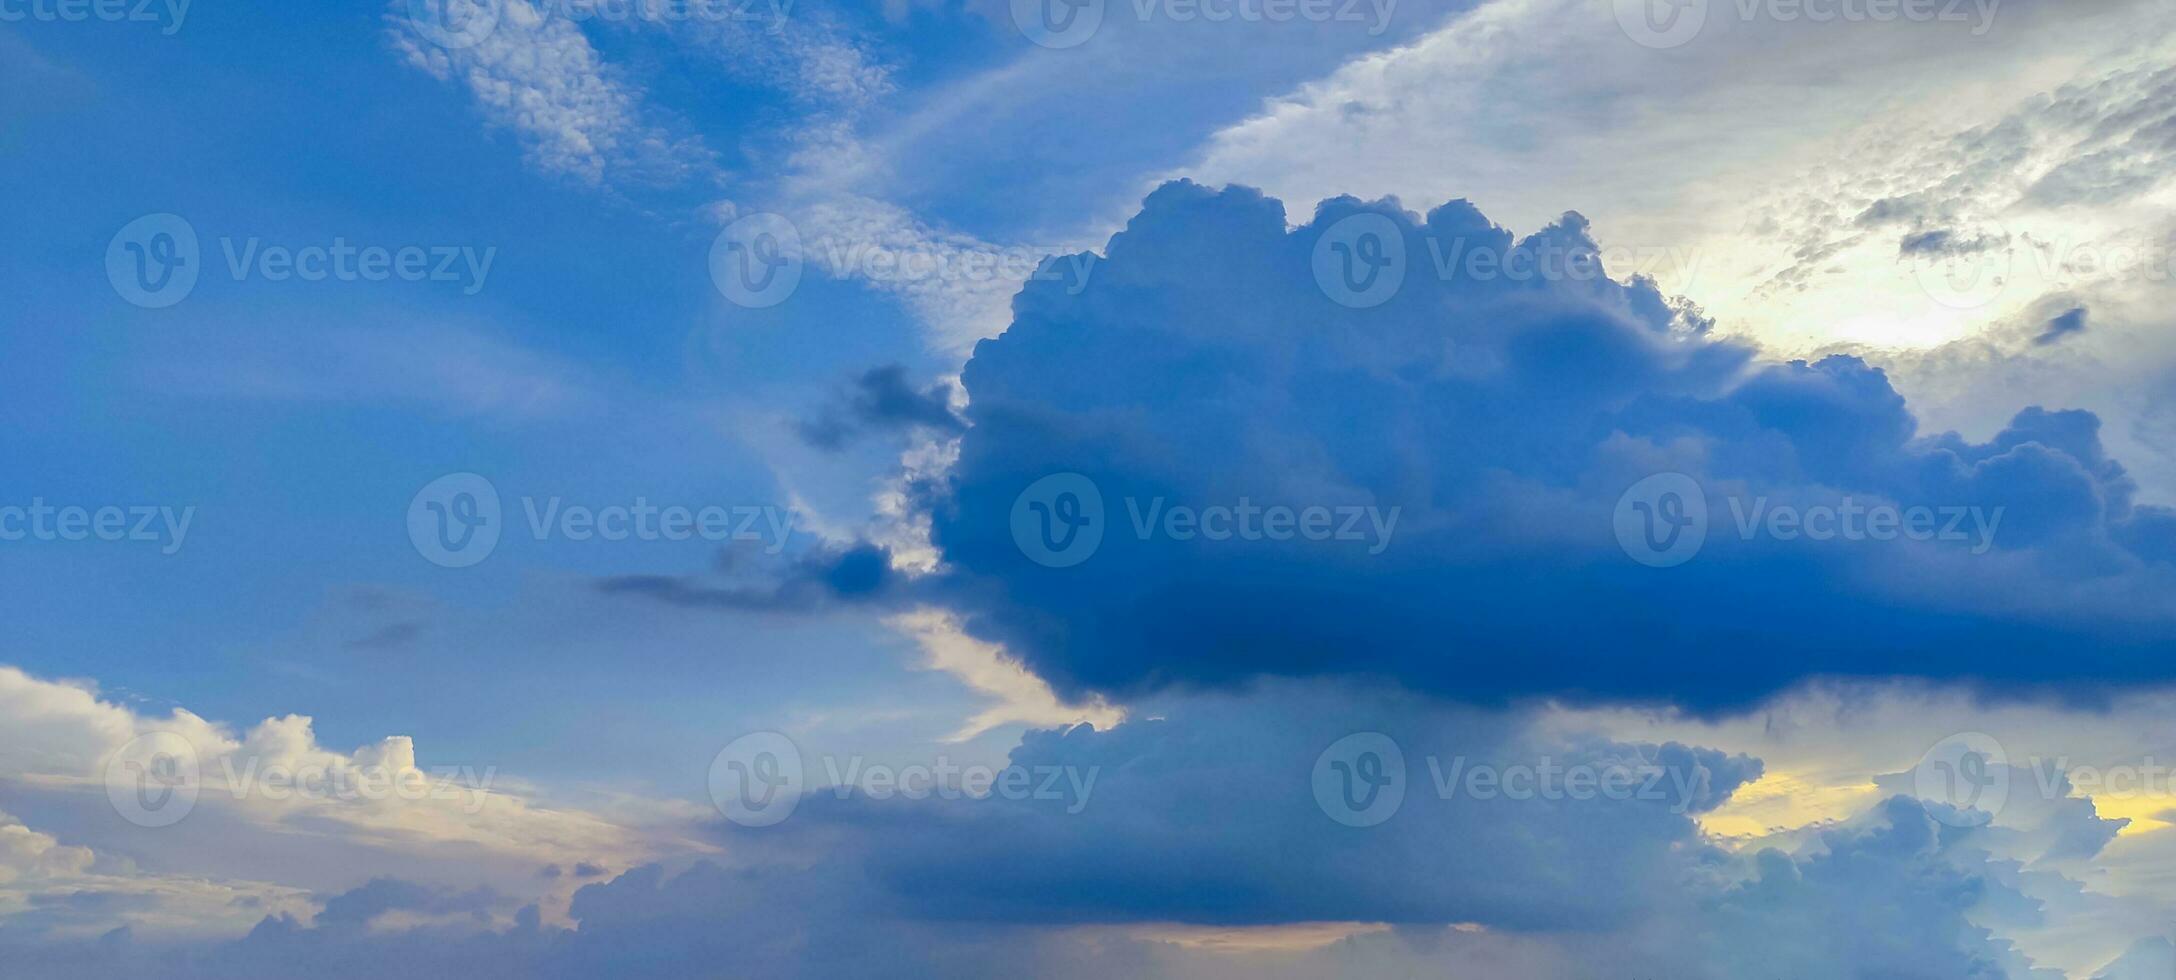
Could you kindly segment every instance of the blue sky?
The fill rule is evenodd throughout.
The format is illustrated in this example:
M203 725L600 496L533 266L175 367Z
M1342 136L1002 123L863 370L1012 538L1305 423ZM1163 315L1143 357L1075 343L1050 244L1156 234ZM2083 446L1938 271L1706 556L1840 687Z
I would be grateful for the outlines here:
M1630 0L1088 2L1089 28L1037 43L1030 0L583 7L447 0L489 29L445 41L403 1L248 10L197 1L136 23L0 1L0 330L0 950L33 972L249 976L411 955L420 975L680 975L728 960L752 975L1407 975L1411 972L1735 976L1756 965L1815 976L2165 977L2176 823L2166 650L2176 641L2176 380L2169 12L2150 2L2023 0L1816 20L1768 2L1681 2L1698 33L1661 37ZM1441 767L1533 777L1536 764L1652 780L1622 800L1476 794ZM264 770L450 778L427 798L238 784ZM798 284L752 301L735 263L790 261ZM138 527L68 535L29 523L46 507ZM1398 803L1355 803L1390 744ZM146 278L174 247L196 281L170 292ZM134 791L165 787L191 801L167 824ZM1084 552L1054 535L1083 508L1101 524ZM435 536L489 525L497 544L472 551Z

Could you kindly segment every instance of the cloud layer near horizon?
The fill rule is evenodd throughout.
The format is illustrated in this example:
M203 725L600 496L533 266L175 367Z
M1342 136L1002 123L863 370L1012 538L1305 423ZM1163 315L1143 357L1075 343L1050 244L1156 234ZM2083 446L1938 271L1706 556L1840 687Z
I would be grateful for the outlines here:
M0 950L27 977L140 970L178 977L371 976L396 958L415 977L685 976L690 964L724 964L744 976L1177 976L1386 974L1497 962L1537 975L1588 978L1640 974L1725 978L1773 968L1795 976L2043 976L1997 928L2029 928L2049 914L2108 914L2112 900L2088 894L2061 869L2092 861L2120 822L2101 819L2086 800L2035 802L2021 793L1993 827L1961 826L1952 807L1890 795L1850 819L1740 850L1721 846L1695 823L1763 773L1760 761L1709 749L1566 732L1529 713L1464 708L1379 686L1271 683L1245 694L1200 696L1164 704L1164 718L1033 734L1012 754L1011 766L1035 774L1054 767L1094 787L1084 798L887 798L868 791L812 790L789 821L770 828L712 827L713 859L639 867L605 881L585 867L562 926L490 889L380 875L356 887L293 896L240 937L0 932ZM1404 802L1377 825L1347 826L1309 778L1325 751L1356 730L1376 731L1403 748ZM1173 923L1210 924L1274 939L1280 927L1325 923L1391 923L1283 957L1256 959L1154 938ZM1503 784L1477 793L1462 771L1624 766L1656 777L1627 798ZM35 862L32 849L0 845L0 870Z

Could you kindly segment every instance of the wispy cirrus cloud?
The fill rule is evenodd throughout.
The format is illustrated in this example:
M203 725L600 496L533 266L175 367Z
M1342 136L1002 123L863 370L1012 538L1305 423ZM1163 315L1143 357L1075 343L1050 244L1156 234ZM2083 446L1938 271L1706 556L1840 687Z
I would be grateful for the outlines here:
M526 0L499 0L473 5L467 16L482 17L481 9L495 12L494 26L472 44L444 44L433 40L409 13L422 5L396 0L387 16L389 35L398 53L413 66L465 89L490 124L516 132L531 163L544 172L600 187L610 180L642 185L670 184L718 174L715 157L695 135L673 135L650 118L643 92L606 62L576 22L557 13L555 4L534 5ZM449 6L466 0L440 0Z

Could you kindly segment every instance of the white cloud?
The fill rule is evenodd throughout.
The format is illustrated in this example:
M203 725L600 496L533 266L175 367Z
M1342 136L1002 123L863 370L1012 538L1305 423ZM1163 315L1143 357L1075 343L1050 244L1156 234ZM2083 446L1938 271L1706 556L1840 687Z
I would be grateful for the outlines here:
M2167 61L2176 37L2176 9L2140 0L2000 3L1985 33L1966 23L1740 20L1741 3L1712 3L1703 33L1682 47L1656 51L1629 40L1604 0L1493 0L1405 47L1362 57L1211 136L1185 164L1163 175L1255 185L1297 206L1342 193L1428 202L1465 196L1511 228L1539 228L1567 207L1588 215L1604 248L1654 260L1635 269L1699 303L1724 332L1751 336L1782 355L1850 348L1892 368L1931 431L1993 432L2021 404L2092 408L2104 416L2114 449L2140 462L2149 499L2176 496L2176 469L2154 462L2172 442L2163 384L2176 360L2160 326L2176 284L2134 265L2122 273L2064 260L2125 251L2168 273L2176 206L2166 175ZM1950 304L1930 293L1918 273L1942 270L1898 254L1905 235L1948 229L1963 239L2009 240L2016 256L2003 287L1983 305ZM2093 309L2093 326L2073 342L2040 346L2001 334L2051 293L2069 290ZM1906 217L1875 229L1857 220L1884 199L1912 205Z
M302 890L264 883L211 880L195 876L158 875L136 872L124 862L104 861L89 848L64 844L52 835L33 830L5 812L0 812L0 931L29 932L51 939L83 939L126 926L139 937L184 937L240 933L267 914L308 914L309 901Z
M964 632L955 616L941 610L925 608L890 618L887 624L914 637L928 657L928 667L950 673L972 689L997 701L969 719L947 741L964 741L1006 724L1022 724L1036 728L1054 728L1086 723L1105 730L1124 720L1125 711L1097 699L1081 705L1066 705L1058 700L1047 683L1007 656L1000 646L975 639Z
M308 915L305 893L347 887L386 872L451 887L489 887L511 903L539 901L561 911L578 881L539 876L545 866L587 864L617 871L668 853L708 848L689 844L685 829L703 815L689 806L619 803L611 816L543 804L536 790L486 765L447 766L419 757L412 739L395 735L343 754L318 744L309 717L270 717L241 734L180 709L161 719L103 699L90 686L42 680L0 665L0 790L17 816L0 819L0 918L68 933L130 927L202 934L237 934L267 914L283 910ZM155 775L153 821L134 820L108 793L130 803L127 762L149 758L150 746L179 761ZM71 905L74 915L47 924L57 897L89 891L139 896L125 901Z
M598 186L611 175L645 183L669 183L714 170L711 155L696 138L673 138L660 127L643 121L643 98L639 89L615 75L576 23L523 0L500 0L497 26L473 45L448 47L435 44L408 17L410 3L396 0L388 17L393 44L409 63L439 78L464 85L489 122L518 132L531 162L541 170Z
M1599 730L1621 739L1678 739L1760 757L1767 766L1763 777L1701 820L1713 833L1740 837L1737 846L1803 848L1824 824L1852 819L1882 797L1918 786L1910 775L1937 743L1971 732L1990 737L2014 768L1992 817L1997 833L1979 839L1998 859L2022 862L2037 873L2019 879L2022 890L2047 906L2038 918L2001 924L2000 932L2038 962L2083 976L2176 916L2168 885L2176 878L2176 823L2154 818L2176 810L2176 697L2163 692L2122 695L2098 712L2043 700L1997 701L1959 688L1869 682L1806 686L1743 715L1706 719L1643 709L1558 709L1548 724L1565 731ZM2064 833L2082 833L2081 818L2097 812L2098 818L2131 820L2104 850L2084 857L2058 846ZM2076 883L2044 874L2058 870ZM2067 771L2068 785L2053 778Z

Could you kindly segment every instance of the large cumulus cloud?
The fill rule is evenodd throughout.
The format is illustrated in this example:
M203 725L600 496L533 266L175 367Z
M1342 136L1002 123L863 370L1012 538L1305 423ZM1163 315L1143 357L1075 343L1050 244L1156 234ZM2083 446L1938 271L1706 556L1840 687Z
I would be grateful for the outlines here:
M1030 281L1005 335L979 344L962 377L970 402L957 465L927 496L950 595L977 635L1001 642L1063 693L1132 696L1174 685L1224 685L1255 675L1373 674L1439 693L1485 701L1532 695L1673 702L1707 710L1742 705L1810 675L1913 675L2044 688L2167 678L2172 671L2171 512L2135 503L2132 481L2103 451L2090 413L2027 407L1990 442L1925 434L1883 373L1852 357L1772 364L1641 281L1582 274L1603 260L1577 214L1520 241L1461 201L1416 218L1392 202L1326 201L1308 224L1288 230L1282 205L1250 190L1163 186L1109 246L1090 289ZM1386 548L1347 540L1189 540L1132 526L1151 507L1236 505L1397 508ZM1621 495L1645 476L1686 473L1702 487L1710 515L1707 541L1691 562L1663 569L1631 561L1612 528ZM1055 472L1085 475L1105 500L1105 536L1090 558L1067 568L1033 562L1015 540L1011 514L1024 489ZM1405 281L1385 303L1361 309L1335 303L1309 270L1318 240L1342 218L1379 214L1404 238ZM1972 510L1950 540L1811 540L1738 527L1761 508L1837 506ZM1439 276L1437 258L1477 251L1571 273L1513 274L1461 261Z

